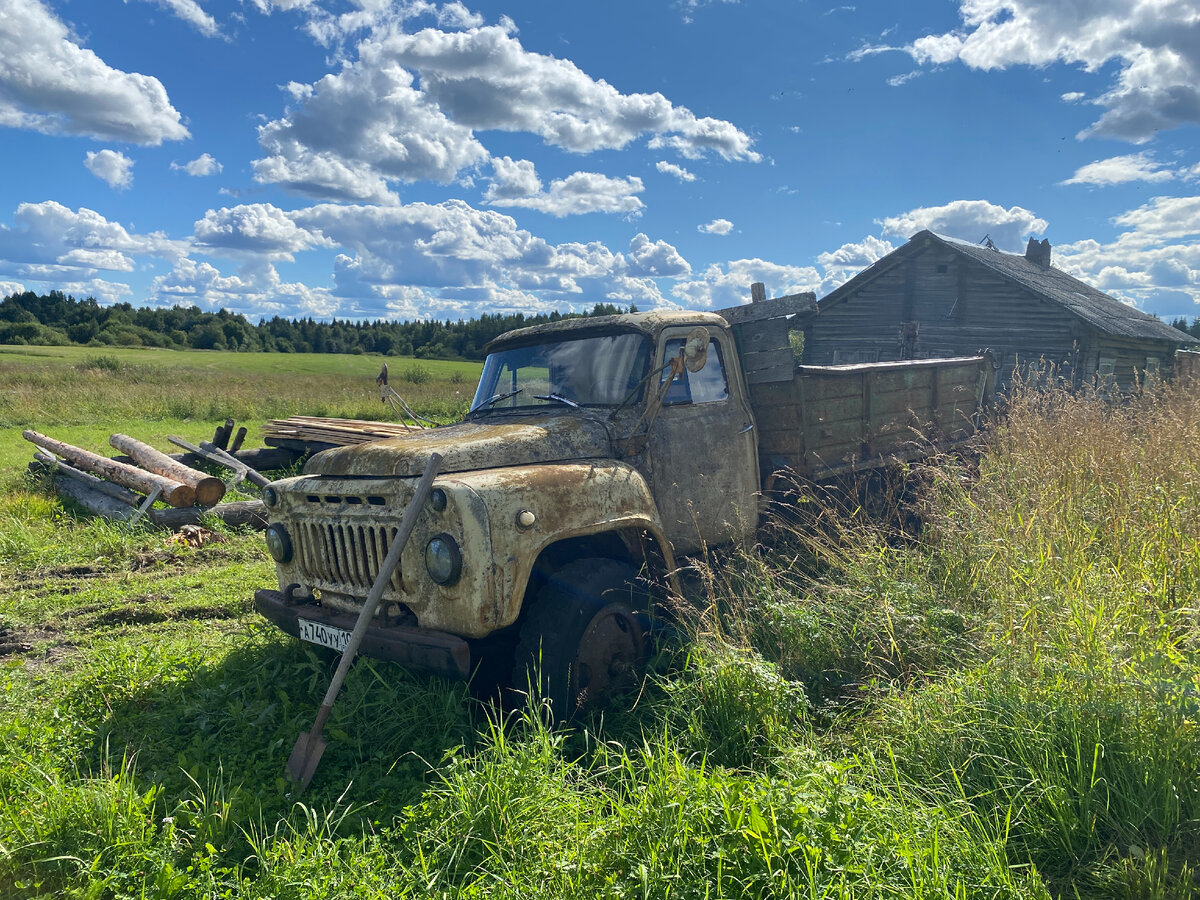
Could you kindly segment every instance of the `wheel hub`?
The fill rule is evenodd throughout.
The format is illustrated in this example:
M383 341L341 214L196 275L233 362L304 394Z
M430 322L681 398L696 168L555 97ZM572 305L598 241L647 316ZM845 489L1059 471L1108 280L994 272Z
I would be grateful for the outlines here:
M591 619L580 641L579 650L572 668L572 692L581 707L599 702L622 689L632 685L644 654L645 640L644 630L637 616L625 603L614 603L601 608Z

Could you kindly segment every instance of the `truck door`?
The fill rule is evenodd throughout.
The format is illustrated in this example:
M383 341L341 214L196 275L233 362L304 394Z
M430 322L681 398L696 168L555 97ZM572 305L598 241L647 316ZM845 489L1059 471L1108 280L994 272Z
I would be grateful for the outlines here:
M697 372L684 371L669 388L661 411L652 427L648 449L653 488L666 531L677 552L688 553L752 533L757 528L759 484L757 438L732 338L719 328L711 328L706 364ZM660 341L656 365L661 367L678 355L693 327L665 328Z

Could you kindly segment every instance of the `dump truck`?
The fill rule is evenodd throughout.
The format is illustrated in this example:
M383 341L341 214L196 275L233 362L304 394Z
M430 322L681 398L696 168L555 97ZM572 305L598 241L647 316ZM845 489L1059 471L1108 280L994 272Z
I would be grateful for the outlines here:
M278 588L256 591L255 608L284 631L315 644L343 650L428 459L441 455L439 471L358 651L410 667L468 679L478 670L507 671L517 685L538 685L560 716L606 697L635 675L647 647L648 582L670 585L684 557L754 537L768 499L781 483L821 482L908 461L969 438L994 390L994 368L989 356L821 367L796 365L789 334L815 307L809 294L745 304L722 313L665 311L570 319L505 333L490 344L471 410L455 424L325 450L308 458L301 475L272 482L263 493L270 522L265 539L277 566Z

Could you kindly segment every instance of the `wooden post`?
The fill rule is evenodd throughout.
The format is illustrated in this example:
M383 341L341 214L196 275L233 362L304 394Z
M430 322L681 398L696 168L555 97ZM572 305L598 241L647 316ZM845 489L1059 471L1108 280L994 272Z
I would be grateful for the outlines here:
M229 443L235 424L233 418L227 418L222 426L219 426L214 436L213 444L224 450L228 448Z
M25 439L67 460L79 468L101 476L120 485L148 494L156 487L162 487L164 500L173 507L191 506L195 500L195 489L168 478L53 439L32 430L26 430L22 433Z
M147 470L192 487L195 493L195 501L202 506L212 506L218 503L224 496L226 489L222 480L184 465L156 449L125 434L115 433L110 436L110 444L116 449L125 453L141 467Z

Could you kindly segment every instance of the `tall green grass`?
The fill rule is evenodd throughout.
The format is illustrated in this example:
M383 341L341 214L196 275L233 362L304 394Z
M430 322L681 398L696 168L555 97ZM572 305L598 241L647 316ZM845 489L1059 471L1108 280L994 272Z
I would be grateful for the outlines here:
M924 523L920 529L880 525L854 509L853 493L832 506L813 493L758 546L697 562L640 689L558 731L548 728L537 699L511 711L473 701L464 687L364 659L353 667L326 733L330 744L311 788L300 797L284 780L284 762L298 734L309 727L335 658L275 633L249 612L249 591L272 577L254 535L195 551L163 547L153 533L105 528L63 512L52 499L9 486L0 499L4 583L0 583L0 896L121 898L514 897L1193 897L1200 882L1200 620L1197 593L1200 564L1200 399L1161 385L1122 405L1094 395L1020 389L975 453L907 473ZM73 407L81 428L100 427L86 408Z

